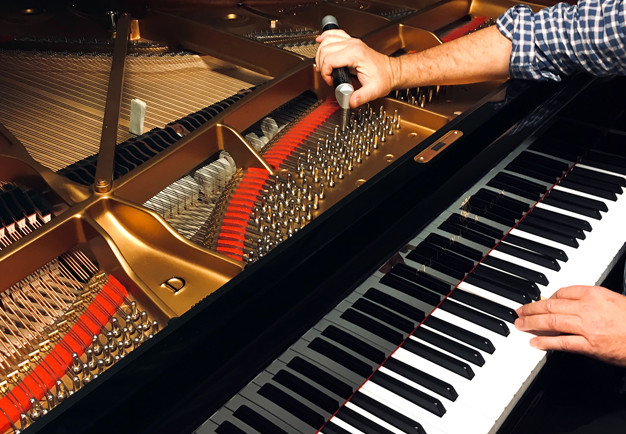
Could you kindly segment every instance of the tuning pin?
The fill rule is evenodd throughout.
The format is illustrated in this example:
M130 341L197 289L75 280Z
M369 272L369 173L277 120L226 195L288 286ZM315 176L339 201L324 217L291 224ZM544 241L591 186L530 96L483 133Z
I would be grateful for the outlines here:
M78 391L81 387L81 384L80 379L78 376L74 376L72 379L72 386L73 388L72 393L74 393Z
M136 321L139 319L140 315L139 311L138 310L137 303L134 301L132 301L130 307L130 314L132 321Z
M91 349L96 356L98 356L102 353L103 347L99 339L98 335L94 335L92 338L92 344Z
M79 357L77 353L73 353L72 356L72 366L71 370L75 375L79 374L82 370L82 362Z
M91 370L95 369L97 366L97 361L92 350L90 349L88 349L86 353L87 364Z
M114 360L111 354L111 350L109 346L105 344L103 351L103 355L102 360L107 367L112 365Z
M118 343L116 339L114 337L111 332L107 332L107 342L106 347L107 345L111 353L115 352L116 351L118 347Z
M111 321L111 331L112 335L116 338L120 336L121 332L121 327L120 327L118 319L114 317Z
M126 324L126 326L124 329L124 330L128 330L128 334L131 336L136 332L136 328L133 321L132 320L131 316L126 316L125 320Z
M141 314L141 321L142 329L145 331L149 330L151 326L150 319L149 321L148 315L146 311L142 311Z
M91 374L90 369L88 364L84 364L83 367L83 372L82 381L85 385L89 383L93 378Z
M63 382L59 379L60 380L56 380L56 398L59 403L64 401L69 395L69 392L67 388Z

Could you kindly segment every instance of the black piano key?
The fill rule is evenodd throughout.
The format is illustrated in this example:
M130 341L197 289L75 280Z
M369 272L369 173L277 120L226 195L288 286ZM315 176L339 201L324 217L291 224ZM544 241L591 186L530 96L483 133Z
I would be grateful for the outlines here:
M516 213L516 215L520 215L528 211L530 207L527 203L518 200L500 193L494 192L494 191L483 188L475 195L477 195L486 200L490 200L496 203L503 208L510 210Z
M535 283L526 279L497 270L483 264L479 264L476 268L473 273L474 274L482 278L488 279L526 293L533 298L540 297L540 291Z
M402 342L403 338L402 334L361 313L353 309L349 309L342 314L341 313L341 318L366 330L384 339L393 344L398 345Z
M455 260L455 258L450 258L441 250L434 251L425 244L427 243L422 243L418 246L407 255L407 259L420 263L454 277L461 279L469 269L466 270L463 264Z
M429 316L424 323L426 325L438 331L475 347L491 354L495 351L495 348L489 339L466 330L435 317Z
M542 254L550 258L557 259L566 262L568 259L567 255L562 249L558 249L554 247L550 246L522 237L514 235L509 234L504 240L508 243ZM555 269L558 270L559 268Z
M450 356L425 345L419 343L412 339L407 339L402 345L401 347L412 353L420 356L461 376L468 379L472 379L475 375L472 369L468 364Z
M465 226L470 229L478 233L480 233L498 240L502 238L504 234L503 231L485 223L480 221L465 218L457 214L456 215L460 223L462 219L462 221Z
M283 430L256 412L246 405L242 405L233 412L233 416L260 432L270 434L287 434L287 432Z
M514 161L506 165L506 170L533 178L537 180L543 181L552 184L556 182L558 178L557 176L552 174L544 173L539 170L528 167L521 163Z
M560 190L554 189L545 197L557 200L561 202L571 203L583 208L596 211L608 211L607 205L603 202L599 200L594 199L585 197L575 194Z
M523 189L519 187L509 185L503 181L493 178L486 184L489 186L504 192L515 194L522 197L529 199L536 202L540 199L540 195Z
M622 191L620 187L626 187L626 178L585 168L579 166L575 166L568 176L580 177L588 180L592 179L597 182L602 183L605 187L620 195Z
M471 197L469 201L470 205L469 211L473 211L470 203L474 201L485 209L493 212L506 219L513 220L519 219L524 211L529 207L525 206L526 209L522 210L518 209L518 207L513 205L507 204L505 199L503 199L501 194L493 192L492 191L483 189ZM479 194L484 191L494 194Z
M370 380L371 381L392 392L406 399L410 402L440 417L446 413L446 410L442 402L438 399L428 394L416 389L405 383L382 372L379 371L374 374Z
M333 325L330 325L322 331L322 335L332 340L378 364L381 364L385 359L385 353L377 349L358 338Z
M483 246L491 248L495 245L498 239L493 238L464 227L459 224L448 221L443 221L439 227L442 230L450 233L454 235L460 235L464 238Z
M510 255L556 271L560 270L560 265L556 259L543 254L532 251L504 242L498 245L495 249ZM512 235L510 235L503 241L508 241ZM518 237L522 239L524 238Z
M585 182L585 180L577 180L574 178L567 177L559 183L560 186L568 188L602 198L613 201L617 201L617 196L614 192L603 189Z
M536 271L507 261L490 255L483 259L482 263L493 267L530 280L531 281L547 286L549 283L547 277L542 273Z
M457 303L452 300L448 299L441 304L439 308L444 310L469 321L503 336L508 336L510 333L508 326L501 320Z
M524 218L522 222L523 224L544 229L557 234L571 238L576 238L582 240L586 239L586 235L582 229L562 224L555 224L555 222L539 214L532 213Z
M421 425L416 421L390 408L370 397L358 391L351 399L352 403L362 409L406 433L426 434Z
M435 244L441 247L452 251L459 255L472 259L474 261L478 261L484 256L483 253L466 245L459 241L449 239L438 234L432 233L427 236L426 241Z
M364 298L361 298L353 304L353 308L368 314L382 322L406 333L411 333L414 329L416 325L415 323L406 319L383 307Z
M316 429L320 427L324 424L325 420L323 416L312 410L304 404L275 386L271 384L265 384L256 392L260 395L279 406L298 419L304 422L308 425Z
M515 301L522 304L526 304L534 300L529 294L528 294L486 279L479 277L472 273L466 277L465 281L475 286L506 298L510 300Z
M453 386L433 376L394 358L391 358L385 362L384 367L405 378L423 386L424 387L454 402L458 396L458 394Z
M286 366L308 378L346 400L353 392L352 387L334 376L328 372L299 357L294 357L288 362Z
M363 377L367 378L373 371L372 367L358 358L338 347L320 338L316 338L308 344L309 348L319 353Z
M282 385L331 414L335 412L339 409L340 403L296 376L285 370L281 370L277 374L273 376L272 380Z
M332 422L333 421L330 421L326 423L321 431L325 434L350 434L350 432Z
M225 421L225 422L218 426L214 431L218 434L246 434L246 432L236 426L231 422L229 421Z
M506 215L498 210L484 206L485 205L478 201L474 201L470 200L466 205L464 209L478 216L486 218L494 222L502 224L510 227L514 225L517 220L516 217Z
M451 299L454 299L502 319L510 323L514 323L515 319L518 317L515 310L466 291L457 288L450 296Z
M585 231L591 231L592 227L590 223L586 220L562 214L542 208L535 207L530 215L535 216L539 216L545 219L553 222L557 224L576 228Z
M414 332L413 336L428 342L437 347L445 350L465 360L478 366L484 366L485 361L481 353L474 349L459 343L442 335L423 328L419 328Z
M419 323L425 319L425 313L421 310L416 308L392 296L374 288L369 288L363 296L368 299L376 302L402 315L412 319L417 323Z
M589 166L602 169L619 174L626 175L626 158L611 154L593 150L589 150L589 152L581 159L581 163Z
M560 200L557 195L550 196L550 195L543 198L542 202L549 205L565 210L569 211L588 217L598 220L602 220L602 216L599 210L585 207L573 202Z
M438 279L414 268L406 264L395 264L390 273L396 274L421 286L431 291L445 296L449 294L452 288L449 284Z
M457 268L449 266L437 260L431 256L426 256L419 251L414 250L408 253L406 258L410 260L434 269L443 273L454 277L459 280L462 279L465 273Z
M392 270L380 279L380 283L395 289L413 297L433 307L439 304L441 298L435 294L426 291L416 283L409 281L402 277L396 274L398 272L406 275L406 269L402 267L397 267L397 265L392 268Z
M347 423L351 426L365 433L372 433L391 434L392 432L353 410L347 407L344 407L338 412L337 417L341 419Z
M554 178L559 178L567 169L567 164L564 164L565 170L555 167L548 161L541 159L534 158L535 154L526 151L515 158L512 164L519 168L523 168L531 172L530 173L540 174L544 178L536 178L539 179L546 180Z
M518 224L517 229L554 241L559 243L565 245L576 248L580 245L574 237L563 235L547 228L537 226L530 224L524 220Z
M431 246L432 250L436 254L435 258L441 262L444 262L447 266L455 268L465 272L470 271L475 262L446 248L432 243L425 239L418 247L425 245Z
M569 169L570 165L564 162L559 161L549 156L536 153L528 151L523 151L518 158L524 161L531 163L533 165L540 166L544 167L550 171L554 171L555 174L562 174Z
M546 187L540 184L535 183L511 174L500 172L486 184L498 189L506 191L531 200L535 202L539 200L542 195L547 191Z
M339 305L338 308L330 312L314 327L319 333L326 327L332 324L364 341L387 354L393 351L398 345L372 332L341 317L344 308L348 309L343 305ZM365 316L384 328L384 330L395 331L391 328L366 315ZM353 299L359 298L359 294L355 292L351 297ZM363 315L361 312L353 311L358 314ZM313 336L308 340L313 340ZM399 333L403 336L402 332L397 332Z

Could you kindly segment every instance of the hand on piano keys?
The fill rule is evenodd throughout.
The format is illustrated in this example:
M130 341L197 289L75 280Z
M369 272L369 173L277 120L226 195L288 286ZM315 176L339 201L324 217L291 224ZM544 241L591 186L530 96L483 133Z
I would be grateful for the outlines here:
M624 317L626 310L626 296L599 286L571 286L559 289L551 298L524 305L517 310L518 318L514 324L519 330L542 334L530 340L531 345L541 350L561 350L579 353L594 357L613 364L626 366L626 321ZM543 335L547 332L557 332L557 335Z

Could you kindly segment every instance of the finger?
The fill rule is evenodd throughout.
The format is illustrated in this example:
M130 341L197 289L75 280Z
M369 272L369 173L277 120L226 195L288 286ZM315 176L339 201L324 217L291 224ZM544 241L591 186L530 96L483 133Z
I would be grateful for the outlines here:
M365 85L359 89L354 91L350 99L350 106L354 108L358 107L379 97L379 95L369 86Z
M540 314L553 313L565 314L572 313L577 313L580 308L580 303L576 300L551 298L527 304L520 307L515 311L520 317Z
M320 43L324 40L330 37L339 37L345 39L350 37L344 30L340 29L333 29L325 31L316 38L316 42Z
M551 298L564 299L579 299L583 297L590 290L591 286L577 285L566 287L561 288L554 293Z
M529 342L532 347L543 350L555 350L589 354L591 351L590 343L584 337L577 335L560 335L558 336L543 336L533 337Z
M574 334L578 334L582 335L584 331L580 317L576 315L560 314L541 314L522 317L518 318L515 322L515 327L523 331L536 331L540 332L549 331L553 331L561 333Z

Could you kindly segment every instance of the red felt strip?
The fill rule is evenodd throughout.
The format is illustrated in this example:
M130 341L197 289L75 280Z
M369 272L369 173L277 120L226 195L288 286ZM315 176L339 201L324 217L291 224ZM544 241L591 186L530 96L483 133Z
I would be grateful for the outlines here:
M233 232L244 234L256 200L260 194L265 183L269 178L267 171L261 168L249 168L242 178L230 201L218 239L217 251L240 261L243 257L243 239L239 240L239 236L234 236ZM281 137L264 156L265 161L275 169L279 168L290 155L301 146L303 142L339 108L336 102L328 100L320 105L302 119ZM235 245L233 238L237 240Z
M3 413L4 417L0 416L0 433L11 428L11 422L18 423L21 414L31 408L30 397L40 401L46 392L54 387L57 379L62 378L72 364L72 353L77 353L80 357L91 343L93 335L97 335L108 322L127 296L127 292L123 285L112 276L109 276L108 280L89 306L70 330L35 369L28 375L4 397L0 401L0 413Z

